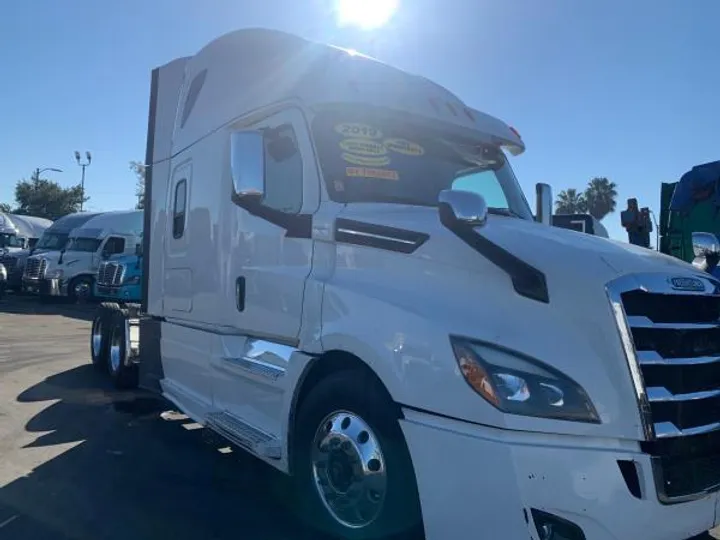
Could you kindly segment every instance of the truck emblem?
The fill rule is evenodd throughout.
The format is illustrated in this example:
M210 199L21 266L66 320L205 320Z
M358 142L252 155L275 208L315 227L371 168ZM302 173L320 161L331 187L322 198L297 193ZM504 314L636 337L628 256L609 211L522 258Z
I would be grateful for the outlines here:
M673 289L683 291L695 291L700 292L705 291L705 286L702 280L696 278L688 277L671 277L669 281Z

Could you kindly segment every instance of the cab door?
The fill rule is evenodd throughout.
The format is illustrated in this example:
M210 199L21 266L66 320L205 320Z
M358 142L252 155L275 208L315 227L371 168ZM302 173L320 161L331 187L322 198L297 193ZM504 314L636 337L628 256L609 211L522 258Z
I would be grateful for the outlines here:
M216 408L251 428L257 428L268 434L279 434L282 402L286 390L283 377L300 333L304 291L311 268L313 245L311 238L311 219L319 204L319 183L313 149L303 114L297 109L288 109L272 115L247 128L265 132L264 150L265 192L259 207L246 208L239 204L232 204L230 217L222 221L234 229L228 232L231 249L227 263L225 302L224 308L230 328L219 338L220 349L212 356L215 373L214 402Z

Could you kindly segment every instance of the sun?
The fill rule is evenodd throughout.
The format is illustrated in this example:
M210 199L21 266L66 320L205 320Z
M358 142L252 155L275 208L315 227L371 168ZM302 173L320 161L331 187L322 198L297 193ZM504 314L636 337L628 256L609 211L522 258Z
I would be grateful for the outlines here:
M397 10L399 4L399 0L336 0L336 9L339 26L356 26L364 30L370 30L384 26L392 17Z

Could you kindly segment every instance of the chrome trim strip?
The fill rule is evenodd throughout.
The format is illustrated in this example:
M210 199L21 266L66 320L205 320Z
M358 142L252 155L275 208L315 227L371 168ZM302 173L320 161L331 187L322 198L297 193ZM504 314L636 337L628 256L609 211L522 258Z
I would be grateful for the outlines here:
M693 323L659 323L653 322L650 318L643 316L627 316L629 326L635 328L667 329L674 330L696 330L720 328L720 321L715 322Z
M720 396L720 389L715 389L711 390L680 394L674 394L664 387L649 387L647 390L647 394L650 402L681 402L708 399Z
M720 356L679 357L677 358L663 358L657 351L651 350L646 351L637 351L637 355L640 365L655 365L676 366L702 364L708 364L718 362L720 362Z
M343 228L338 228L337 232L351 235L369 238L386 241L390 241L407 245L411 245L413 246L417 244L417 242L411 240L403 239L395 237L376 234Z
M676 437L682 437L709 433L715 431L720 430L720 421L705 425L682 429L677 428L672 422L659 422L654 425L655 434L658 439Z
M228 326L219 326L214 324L197 321L192 321L171 317L164 317L163 322L186 328L203 331L210 333L219 335L238 336L245 336L251 339L263 339L276 344L285 345L289 347L297 348L299 341L297 338L285 338L281 336L266 334L261 334L256 332L250 335L244 330L240 328Z
M646 439L650 440L654 438L653 429L650 413L650 405L645 390L645 386L638 360L635 353L635 348L632 336L623 307L620 290L614 289L612 284L608 284L606 291L608 295L625 356L635 391L644 434Z
M286 371L285 369L280 367L257 360L252 359L245 357L222 357L223 361L232 363L244 370L251 373L265 377L269 379L276 380L284 375Z
M222 357L223 361L230 362L251 373L265 377L272 380L276 380L285 375L288 364L292 355L296 350L295 348L280 344L258 339L248 338L246 345L246 350L243 356L239 357Z

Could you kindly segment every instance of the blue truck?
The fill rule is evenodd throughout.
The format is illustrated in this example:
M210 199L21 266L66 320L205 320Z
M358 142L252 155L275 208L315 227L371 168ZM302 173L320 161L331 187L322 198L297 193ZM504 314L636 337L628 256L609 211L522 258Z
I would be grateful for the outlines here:
M142 244L137 244L135 255L113 255L100 263L96 276L94 287L94 296L98 299L108 302L113 302L121 304L130 303L139 303L142 298Z

